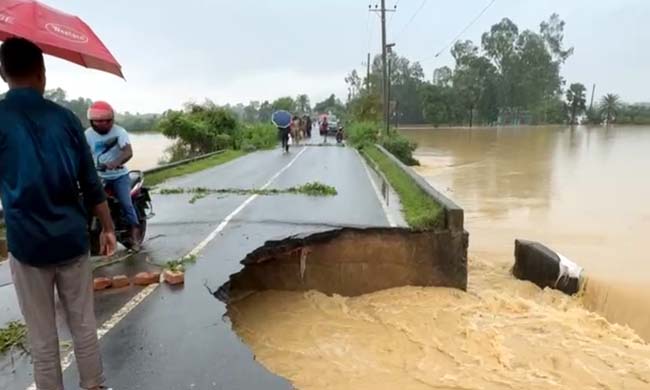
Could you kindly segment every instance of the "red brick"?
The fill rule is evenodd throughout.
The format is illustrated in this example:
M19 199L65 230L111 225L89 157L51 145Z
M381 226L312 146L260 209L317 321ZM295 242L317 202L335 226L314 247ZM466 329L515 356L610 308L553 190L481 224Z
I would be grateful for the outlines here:
M95 277L93 281L94 285L94 290L97 291L106 289L111 287L112 285L112 281L110 278L104 277L97 277L96 279Z
M184 272L176 271L165 270L163 273L163 278L168 284L173 285L183 284L184 282Z
M158 283L160 279L160 273L158 272L140 272L142 273L138 273L135 277L134 284L142 286L150 285L151 284Z
M123 275L117 275L112 278L112 287L115 288L121 288L126 287L130 285L130 282L127 276Z

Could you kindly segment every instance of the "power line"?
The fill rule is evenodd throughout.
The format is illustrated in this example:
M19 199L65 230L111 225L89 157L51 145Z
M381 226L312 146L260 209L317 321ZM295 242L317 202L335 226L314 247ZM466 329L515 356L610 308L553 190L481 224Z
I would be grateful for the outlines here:
M496 1L497 0L491 0L489 4L485 7L483 9L461 32L446 46L435 54L434 58L439 57L442 53L448 49L453 45L462 37L465 32L475 24Z
M402 34L409 26L417 16L423 8L425 5L427 0L423 0L419 7L411 17L407 23L400 31L396 36L395 41L398 37L402 35Z

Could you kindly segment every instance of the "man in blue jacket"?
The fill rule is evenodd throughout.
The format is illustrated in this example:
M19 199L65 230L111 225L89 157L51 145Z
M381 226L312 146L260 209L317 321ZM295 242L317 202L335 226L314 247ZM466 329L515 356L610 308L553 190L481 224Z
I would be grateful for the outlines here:
M34 378L37 389L62 390L63 386L55 312L55 285L72 335L76 360L79 370L81 387L85 389L102 389L104 381L93 306L93 280L88 251L86 204L99 219L103 230L100 240L103 253L108 256L114 253L116 245L114 230L101 183L97 175L81 124L72 112L44 98L46 80L43 52L32 42L19 38L9 38L0 47L0 72L10 89L4 100L0 101L0 193L4 210L11 271L20 307L27 326L34 370Z

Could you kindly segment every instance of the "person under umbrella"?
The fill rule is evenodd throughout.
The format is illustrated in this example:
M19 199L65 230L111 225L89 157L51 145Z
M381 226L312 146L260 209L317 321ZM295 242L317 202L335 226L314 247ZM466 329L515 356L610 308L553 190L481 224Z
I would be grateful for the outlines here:
M0 47L0 72L10 89L0 106L0 190L5 215L11 272L20 308L27 326L33 364L35 385L39 389L63 389L63 385L55 311L55 287L63 307L72 336L82 389L103 389L104 380L94 313L92 268L89 257L89 245L87 237L87 219L84 203L90 207L101 223L100 246L104 255L112 255L116 248L116 238L103 187L99 178L79 120L71 111L45 99L45 68L42 50L33 43L23 38L9 38Z

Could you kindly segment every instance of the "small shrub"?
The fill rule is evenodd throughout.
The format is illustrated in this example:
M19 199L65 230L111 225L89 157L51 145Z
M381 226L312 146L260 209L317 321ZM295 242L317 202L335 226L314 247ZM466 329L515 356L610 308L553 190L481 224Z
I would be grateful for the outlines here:
M230 135L226 134L218 134L215 136L215 140L214 145L215 145L217 150L229 149L232 145L232 138Z
M392 133L389 137L384 139L382 143L383 147L394 155L405 164L411 166L420 164L413 156L413 152L417 149L417 144L408 140L407 138L397 133Z
M379 124L372 122L354 122L346 130L346 136L349 143L353 146L360 148L367 145L377 143L378 139Z
M269 124L258 123L246 125L241 129L242 141L242 150L245 144L251 145L255 148L254 150L274 148L278 141L278 131L275 126Z

